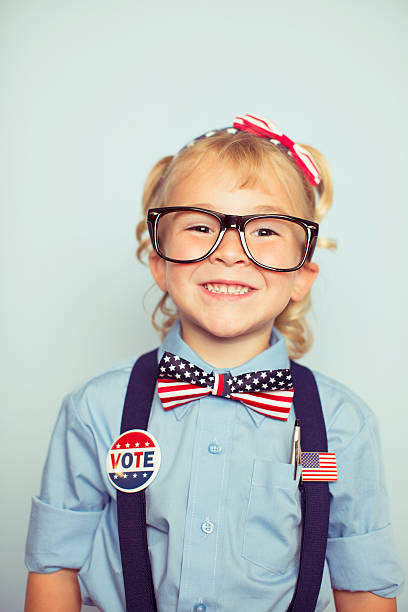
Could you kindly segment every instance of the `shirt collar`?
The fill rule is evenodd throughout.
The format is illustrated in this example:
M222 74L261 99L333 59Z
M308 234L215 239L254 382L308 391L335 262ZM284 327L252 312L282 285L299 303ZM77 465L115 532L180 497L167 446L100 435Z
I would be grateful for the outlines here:
M285 340L282 334L274 327L270 337L270 345L269 347L246 362L229 370L225 368L215 368L204 360L182 339L180 331L180 321L177 320L168 333L158 350L158 360L160 361L165 351L169 351L193 363L208 373L214 372L220 374L230 371L233 376L237 376L245 372L267 369L280 369L289 368L289 360ZM181 420L190 409L193 402L178 406L172 410L177 420ZM256 426L259 427L266 417L243 405Z

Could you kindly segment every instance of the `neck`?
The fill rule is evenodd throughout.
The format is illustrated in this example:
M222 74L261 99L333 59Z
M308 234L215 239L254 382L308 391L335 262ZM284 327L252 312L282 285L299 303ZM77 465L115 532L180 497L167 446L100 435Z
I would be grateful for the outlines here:
M181 321L181 335L184 341L203 359L216 368L223 369L229 369L233 367L241 365L254 357L269 347L269 340L273 325L271 324L268 329L261 332L257 330L251 334L245 334L245 336L223 337L218 337L208 333L203 332L201 328L199 332L189 326L185 326Z

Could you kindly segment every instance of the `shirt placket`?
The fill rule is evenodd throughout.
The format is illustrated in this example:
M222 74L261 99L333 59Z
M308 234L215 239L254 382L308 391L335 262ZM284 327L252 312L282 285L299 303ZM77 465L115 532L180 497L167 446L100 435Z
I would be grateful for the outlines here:
M194 408L199 411L193 447L191 473L187 505L178 607L177 612L208 612L218 609L217 604L219 583L222 578L220 559L222 552L225 516L225 507L231 448L231 435L235 406L233 401L217 397L210 397L197 401Z

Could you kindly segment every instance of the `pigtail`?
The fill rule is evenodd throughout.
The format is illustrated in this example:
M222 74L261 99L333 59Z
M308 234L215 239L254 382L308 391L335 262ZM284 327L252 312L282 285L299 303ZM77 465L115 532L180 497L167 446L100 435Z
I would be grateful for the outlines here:
M318 150L311 146L302 144L301 146L308 151L316 162L319 168L322 180L316 188L318 198L314 207L314 220L319 223L320 223L332 206L333 194L333 188L330 169L327 161L323 154ZM321 248L334 249L336 248L336 241L327 237L319 236L317 243L317 246Z
M289 355L293 359L298 359L310 350L313 343L313 336L306 317L311 305L311 297L309 292L301 301L294 302L291 300L285 309L275 320L275 326L285 336ZM303 176L304 190L308 197L311 216L316 222L320 223L331 207L333 198L333 189L330 169L325 157L321 152L309 145L301 144L312 156L319 168L322 180L314 190ZM336 240L319 236L317 246L321 248L336 249Z
M147 257L151 249L150 239L148 235L146 217L148 209L160 206L166 175L174 156L166 156L157 162L150 172L146 180L142 198L142 206L143 216L136 228L136 237L139 243L136 253L138 260L142 263L146 265L145 257ZM168 305L168 300L171 301L167 292L162 295L151 316L151 321L154 328L159 332L161 339L163 339L179 315L175 306ZM157 318L160 313L164 318L163 324L157 323Z
M286 308L275 320L275 327L285 336L289 357L293 359L297 359L303 356L311 348L313 341L313 337L309 326L306 319L306 315L311 305L311 298L309 292L301 301L297 302L290 301Z
M178 311L171 299L168 293L169 292L165 292L155 307L151 317L151 321L153 326L159 333L161 339L163 340L166 335L171 328L178 317ZM161 314L164 318L164 320L161 324L157 322L157 316ZM170 305L166 302L170 301Z
M159 206L159 197L163 183L163 178L174 156L166 156L157 162L150 172L146 180L142 200L142 209L143 215L142 219L138 224L136 228L136 237L139 243L139 246L136 252L137 257L141 263L146 264L143 258L150 250L150 241L149 236L143 237L144 234L147 234L147 226L146 217L148 209Z

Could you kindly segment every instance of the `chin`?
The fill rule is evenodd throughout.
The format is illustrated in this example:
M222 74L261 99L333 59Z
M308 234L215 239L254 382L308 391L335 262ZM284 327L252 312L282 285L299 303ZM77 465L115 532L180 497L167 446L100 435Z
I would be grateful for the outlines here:
M206 327L206 331L211 334L211 335L221 339L228 339L241 336L250 333L250 329L242 327L242 323L236 323L229 321L218 321L217 324Z

